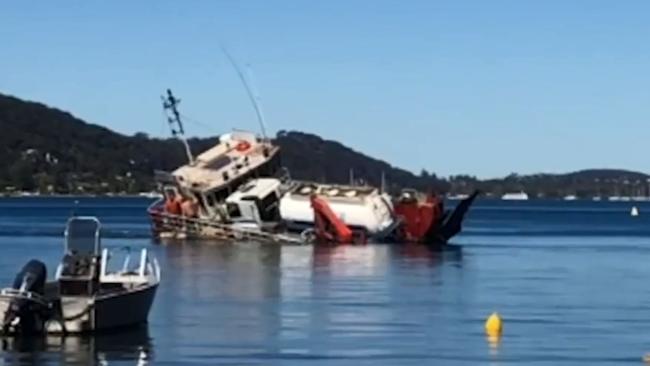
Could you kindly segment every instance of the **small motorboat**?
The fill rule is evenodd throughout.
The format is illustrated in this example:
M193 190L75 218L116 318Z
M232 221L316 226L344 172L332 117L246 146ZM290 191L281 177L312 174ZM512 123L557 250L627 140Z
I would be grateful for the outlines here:
M529 197L527 193L522 191L520 192L512 192L506 193L502 196L501 200L514 201L525 201L529 199Z
M65 252L62 260L56 271L55 282L46 282L47 274L46 265L37 260L30 260L17 275L12 287L0 290L0 318L2 326L0 333L6 335L49 333L85 333L138 325L146 322L160 279L160 270L156 259L150 256L146 249L142 249L137 267L132 267L130 261L130 250L126 249L126 254L122 267L114 271L109 270L111 254L107 248L102 249L100 241L100 222L94 217L73 217L68 221L65 233Z

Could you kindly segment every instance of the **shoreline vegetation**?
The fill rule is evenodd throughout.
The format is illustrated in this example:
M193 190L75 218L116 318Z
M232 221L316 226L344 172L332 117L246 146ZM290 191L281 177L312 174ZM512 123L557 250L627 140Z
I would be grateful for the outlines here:
M80 193L51 193L29 192L13 192L9 193L5 192L0 192L0 198L112 198L110 197L119 198L138 198L155 200L164 197L156 192L128 193L104 193L94 194L86 193L88 194Z
M156 170L170 171L186 162L182 145L175 139L152 138L143 133L127 136L98 125L88 123L66 112L38 103L0 94L0 178L0 196L54 195L59 196L144 196L156 190L153 177ZM644 173L615 169L593 169L564 174L509 175L499 179L482 179L469 175L438 176L427 168L416 174L363 154L335 141L327 140L315 135L296 131L279 131L274 140L281 147L282 161L294 179L332 183L350 183L350 176L355 177L353 184L368 184L379 188L385 178L387 192L395 194L405 188L434 192L450 198L460 198L480 189L484 197L499 198L506 194L525 192L531 199L542 198L612 200L650 200L650 176ZM199 153L214 145L218 137L190 138L189 143L193 153Z
M132 193L118 192L96 193L46 193L17 191L19 192L0 192L0 198L23 198L27 199L32 198L132 198L147 199L153 201L163 198L163 194L156 192L148 192ZM584 201L611 202L650 202L650 196L613 196L605 197L601 196L587 197L578 197L574 196L556 197L532 196L525 200L544 200L567 201ZM445 199L454 201L463 199L468 196L464 194L456 194L448 193L442 195ZM477 199L504 200L512 200L488 193L478 197Z

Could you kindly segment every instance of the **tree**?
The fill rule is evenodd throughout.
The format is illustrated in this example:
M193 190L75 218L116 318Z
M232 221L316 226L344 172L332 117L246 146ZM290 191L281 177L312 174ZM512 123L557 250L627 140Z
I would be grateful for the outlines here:
M20 159L15 162L10 166L8 170L10 179L12 183L18 190L29 191L33 191L35 187L35 184L33 172L33 166L31 162L27 160Z

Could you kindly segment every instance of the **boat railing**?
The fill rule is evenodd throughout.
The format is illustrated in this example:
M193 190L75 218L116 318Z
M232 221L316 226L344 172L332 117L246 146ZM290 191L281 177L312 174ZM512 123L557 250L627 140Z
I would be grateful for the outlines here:
M149 272L153 274L157 282L159 282L161 277L161 273L159 264L156 258L152 257L150 261L148 263Z
M158 207L154 207L148 211L152 222L152 229L155 235L160 236L164 233L183 234L187 237L191 236L198 237L207 236L204 234L209 233L208 237L212 237L224 240L250 240L262 242L267 242L291 244L304 244L304 242L298 238L281 234L265 232L259 229L255 229L240 227L230 224L218 222L208 219L195 217L195 218L172 214L168 213Z
M125 282L127 276L130 282L147 282L152 276L158 283L160 279L160 269L157 261L154 257L150 256L147 249L143 248L140 253L139 264L137 268L130 268L130 253L128 253L121 270L117 272L109 272L108 265L110 257L110 251L105 247L102 252L102 258L100 278L100 282Z
M35 301L43 304L47 304L46 299L41 295L34 292L11 288L5 288L0 291L0 296L10 297L15 298L27 299Z
M163 197L158 197L158 199L153 202L149 205L147 209L149 213L150 213L155 210L162 210L164 206L165 198Z
M276 177L281 183L285 184L289 184L293 183L290 172L286 167L281 167L277 172L275 175L275 179Z

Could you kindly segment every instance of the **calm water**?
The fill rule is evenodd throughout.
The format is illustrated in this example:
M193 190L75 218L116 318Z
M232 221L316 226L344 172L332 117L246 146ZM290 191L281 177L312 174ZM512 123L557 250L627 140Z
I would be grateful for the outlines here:
M228 244L198 243L155 244L150 241L144 199L79 199L77 213L98 215L105 225L105 246L149 247L155 253L163 268L163 279L147 328L88 338L66 337L4 343L0 364L107 364L111 365L166 364L301 365L307 363L334 365L608 365L641 364L641 357L650 350L650 205L640 203L641 217L629 217L630 203L533 201L529 202L479 201L471 211L463 233L449 250L433 251L426 248L377 245L329 248L261 246L251 243ZM52 273L62 253L62 229L75 200L67 198L0 199L0 284L9 284L17 270L30 258L41 258ZM483 320L495 309L504 316L504 335L498 345L489 344L483 333Z

